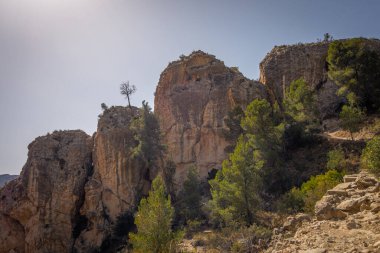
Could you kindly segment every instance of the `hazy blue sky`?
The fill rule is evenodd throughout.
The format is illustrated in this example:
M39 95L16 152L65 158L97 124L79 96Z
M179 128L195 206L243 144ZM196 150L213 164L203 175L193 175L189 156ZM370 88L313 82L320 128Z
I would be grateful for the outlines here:
M380 1L376 0L268 0L256 1L218 0L34 0L0 0L0 173L19 173L27 157L27 145L36 137L60 129L82 129L91 135L96 129L97 116L101 111L100 105L103 101L108 105L123 105L127 103L119 93L119 84L126 80L137 86L138 92L132 97L132 103L139 106L144 99L153 105L153 96L160 74L170 61L177 59L182 54L188 54L194 50L200 49L215 55L229 66L237 66L248 78L258 78L258 64L274 45L316 41L328 32L336 38L359 36L380 38Z

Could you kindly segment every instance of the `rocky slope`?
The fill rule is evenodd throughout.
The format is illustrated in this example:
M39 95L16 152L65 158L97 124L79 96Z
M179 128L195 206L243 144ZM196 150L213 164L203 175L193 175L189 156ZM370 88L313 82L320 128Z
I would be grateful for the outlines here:
M61 131L38 138L29 145L28 159L19 178L8 183L0 192L1 199L0 204L0 252L9 252L13 250L17 252L71 252L74 243L73 232L77 224L78 210L84 200L84 187L87 177L91 170L91 159L92 139L83 132L79 131Z
M5 174L1 175L0 176L0 188L2 187L8 182L18 177L18 175L14 175Z
M156 91L155 102L155 112L159 119L161 128L164 135L164 141L168 148L168 158L173 160L177 167L176 178L179 182L185 178L187 169L193 165L198 168L201 178L206 178L210 169L219 168L226 155L224 149L230 144L225 139L223 133L225 126L224 119L230 110L237 106L245 107L251 101L256 98L266 98L266 93L262 84L247 79L235 68L227 68L223 62L210 55L199 50L186 57L182 56L180 60L170 63L161 75Z
M328 191L326 195L315 205L315 218L305 214L299 214L289 218L283 227L274 231L275 235L267 252L277 252L282 253L289 252L318 252L322 253L326 252L380 252L380 182L373 177L363 172L356 175L350 175L345 177L345 182Z

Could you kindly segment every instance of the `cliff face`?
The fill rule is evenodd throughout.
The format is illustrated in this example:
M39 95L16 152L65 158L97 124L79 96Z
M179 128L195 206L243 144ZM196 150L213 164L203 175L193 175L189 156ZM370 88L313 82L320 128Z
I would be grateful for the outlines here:
M0 192L0 252L54 252L88 252L92 249L99 248L103 242L111 233L118 216L129 210L135 208L140 197L149 191L151 182L158 172L158 168L150 168L144 167L144 163L132 154L134 149L138 144L134 138L136 131L133 127L133 121L141 116L138 108L111 107L100 116L97 132L92 138L81 131L61 131L38 138L29 145L28 159L19 178L8 183Z
M310 85L312 89L317 91L318 106L323 118L327 118L335 115L338 108L343 101L335 94L338 88L336 84L329 80L327 75L328 67L326 60L329 44L329 42L323 42L319 43L302 44L289 46L276 46L266 56L260 64L260 81L267 86L272 101L278 100L282 100L285 89L289 87L291 82L297 79L302 78Z
M162 73L156 90L155 103L155 112L159 119L161 129L164 136L164 142L168 147L168 158L173 160L177 166L176 177L179 182L185 178L187 169L194 164L199 170L201 178L206 178L210 169L219 168L223 160L227 157L224 149L230 144L225 139L222 132L225 127L224 119L230 110L239 105L243 108L255 98L265 98L266 94L262 84L247 79L235 68L227 68L223 62L208 54L198 51L186 57L182 57L179 61L172 62Z
M134 119L139 117L140 112L137 108L115 107L105 110L100 117L98 124L98 128L94 138L93 158L94 172L92 176L86 184L85 189L85 201L80 211L84 220L87 220L87 227L82 232L76 242L75 248L80 252L87 252L90 247L99 247L103 241L111 232L111 227L115 223L117 216L128 210L133 209L137 204L138 198L149 191L151 182L157 172L151 168L143 167L143 163L132 155L132 149L137 146L134 136L134 132L131 126Z
M84 185L88 174L91 170L91 157L92 139L82 131L61 131L38 138L29 145L28 159L19 178L7 184L0 192L1 199L0 204L0 225L1 229L0 244L0 252L7 252L13 249L17 252L71 252L74 241L73 237L79 209L84 199Z
M327 77L328 67L326 59L330 42L320 42L316 43L300 44L288 46L276 46L265 57L260 64L260 82L264 84L268 87L268 91L271 101L282 100L284 94L284 90L289 87L291 82L297 79L302 78L309 84L312 89L316 91L317 99L317 103L322 119L336 116L337 111L344 100L336 95L336 91L338 90L338 86ZM365 39L364 42L367 47L380 53L380 40L374 39Z

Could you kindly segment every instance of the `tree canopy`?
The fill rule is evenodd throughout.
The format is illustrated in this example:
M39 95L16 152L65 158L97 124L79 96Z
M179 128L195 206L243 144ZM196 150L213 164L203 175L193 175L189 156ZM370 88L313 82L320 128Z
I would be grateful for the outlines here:
M330 44L328 52L327 61L329 65L329 70L328 74L331 79L337 83L340 87L339 93L343 95L353 92L357 96L359 106L364 107L370 112L379 109L380 105L380 100L378 99L380 96L380 58L378 53L369 46L366 39L362 38L355 38L353 39L339 41L335 41Z
M127 98L129 107L131 108L130 100L130 96L137 91L135 85L130 85L129 81L128 81L121 84L120 85L120 93L123 95Z

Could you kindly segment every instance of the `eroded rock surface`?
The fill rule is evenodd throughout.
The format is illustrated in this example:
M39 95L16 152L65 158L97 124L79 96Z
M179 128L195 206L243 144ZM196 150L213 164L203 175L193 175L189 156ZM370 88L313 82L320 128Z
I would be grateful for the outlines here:
M244 107L255 98L266 98L266 93L262 84L245 78L236 68L227 68L224 63L213 56L197 50L187 57L183 56L180 60L170 63L161 75L156 91L155 102L155 112L159 119L161 128L164 135L164 142L168 147L168 158L173 160L177 166L176 179L180 182L185 178L187 169L194 164L199 170L201 178L206 178L211 169L220 167L223 160L227 158L225 148L230 144L225 139L223 133L225 126L224 120L228 113L236 106Z
M111 234L113 225L120 214L135 207L140 197L149 191L151 182L158 172L150 168L146 168L142 162L137 158L133 156L133 150L138 144L134 138L135 133L131 126L133 121L141 116L138 108L134 107L131 108L118 106L107 109L100 117L98 124L98 128L94 138L93 160L94 168L94 173L85 185L85 202L80 212L84 220L88 221L85 229L82 231L75 245L76 250L80 252L86 252L92 248L99 248L106 237Z
M305 219L304 215L300 214L289 218L287 223L281 229L275 229L273 239L270 246L266 252L322 252L326 253L331 252L380 252L380 182L370 175L363 172L357 175L346 176L344 183L338 185L327 193L316 205L315 210L316 218L312 219L311 218Z
M269 95L272 101L282 100L285 89L289 87L291 82L300 78L304 79L316 93L317 97L317 103L322 119L326 119L331 117L335 117L340 106L344 100L335 94L338 89L337 85L328 78L328 66L326 59L330 42L320 42L318 43L311 43L291 45L275 46L266 56L260 64L260 77L259 81L267 86ZM374 39L369 39L364 42L371 49L380 52L380 40Z
M266 56L260 64L260 81L268 86L271 101L282 100L286 88L289 88L291 82L297 79L302 78L310 85L313 90L317 90L317 95L319 108L325 118L334 114L343 100L335 94L338 88L334 83L329 80L327 75L328 67L326 61L327 51L328 53L329 42L323 42L319 43L301 44L287 46L275 46Z
M84 187L86 179L92 168L91 152L92 148L92 139L82 131L57 131L52 134L36 138L29 146L28 159L19 178L8 183L0 192L0 222L1 226L0 237L1 252L71 252L74 242L74 234L79 208L82 204L84 199Z

